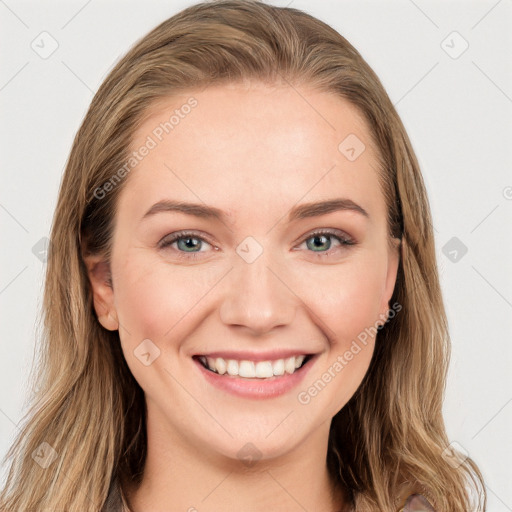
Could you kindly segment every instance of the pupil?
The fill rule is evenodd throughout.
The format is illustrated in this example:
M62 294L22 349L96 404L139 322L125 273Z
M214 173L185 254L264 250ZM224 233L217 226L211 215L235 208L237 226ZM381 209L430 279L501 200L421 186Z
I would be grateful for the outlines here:
M328 249L329 249L330 245L330 238L324 235L319 235L317 236L312 237L312 240L314 240L313 247L314 250L319 247L322 249L322 243L326 244L325 240L326 241L328 242L328 247L325 248ZM318 246L316 242L320 239L323 239L324 241L325 242L320 242L320 244Z
M194 238L190 237L188 238L183 238L178 241L178 246L181 242L185 242L184 243L181 247L185 249L184 250L188 252L193 252L188 249L193 249L199 245L199 241ZM189 243L192 243L192 247L190 247ZM195 240L197 242L191 242Z

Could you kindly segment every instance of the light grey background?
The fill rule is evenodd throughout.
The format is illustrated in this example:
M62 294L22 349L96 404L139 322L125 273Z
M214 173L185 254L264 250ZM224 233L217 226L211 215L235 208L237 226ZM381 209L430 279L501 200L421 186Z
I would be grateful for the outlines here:
M489 512L512 511L512 449L510 439L512 423L512 228L512 0L470 2L405 0L389 2L286 0L270 3L303 9L333 25L360 51L382 80L406 127L423 170L433 212L439 265L453 344L453 350L444 411L449 438L473 456L485 475L489 496ZM95 91L121 54L156 25L194 1L87 1L47 2L0 0L0 49L1 160L0 219L2 248L0 266L0 458L5 454L25 410L25 396L36 340L36 321L40 305L44 267L41 257L40 240L48 235L60 181L72 141Z

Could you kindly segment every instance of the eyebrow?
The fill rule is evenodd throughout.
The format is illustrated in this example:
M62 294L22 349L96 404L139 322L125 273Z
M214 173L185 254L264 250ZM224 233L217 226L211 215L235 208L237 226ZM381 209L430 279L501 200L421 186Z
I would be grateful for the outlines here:
M297 206L291 209L289 213L288 220L290 222L300 219L319 216L338 211L352 211L360 214L369 219L369 213L362 207L350 199L342 198L329 199L330 200L308 203Z
M365 209L350 199L342 198L335 198L328 200L302 204L291 209L288 215L288 223L301 219L319 216L338 211L350 211L358 213L369 219L369 215ZM201 218L212 219L227 223L227 214L218 208L203 204L186 202L166 199L155 203L144 215L142 220L162 212L177 212Z

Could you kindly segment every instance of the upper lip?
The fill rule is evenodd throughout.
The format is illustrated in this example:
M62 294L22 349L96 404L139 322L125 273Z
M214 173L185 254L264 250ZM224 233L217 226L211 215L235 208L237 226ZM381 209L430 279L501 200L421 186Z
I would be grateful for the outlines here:
M313 355L313 353L309 351L301 351L301 349L288 349L286 350L274 350L262 352L248 351L219 351L207 353L199 353L194 355L197 357L204 356L206 357L215 358L219 357L228 360L270 361L289 358L289 357L301 355Z

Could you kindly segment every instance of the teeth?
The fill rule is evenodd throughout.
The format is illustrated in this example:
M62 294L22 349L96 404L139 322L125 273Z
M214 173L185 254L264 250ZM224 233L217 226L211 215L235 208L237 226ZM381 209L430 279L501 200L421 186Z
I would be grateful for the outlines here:
M281 376L284 375L285 369L284 359L282 359L272 362L273 374L277 376Z
M215 361L215 367L218 373L222 375L226 373L227 369L227 365L223 358L217 358Z
M269 378L273 376L281 376L285 374L293 374L303 363L306 355L299 355L273 361L261 361L255 362L247 360L226 360L220 357L216 358L202 356L198 358L203 364L211 370L221 375L227 374L231 376L237 376L245 378Z
M269 361L261 361L256 363L255 368L255 376L259 378L268 378L274 376L272 363Z
M248 378L252 378L256 377L255 366L253 362L244 360L240 361L239 365L238 374L241 377Z
M289 374L290 374L294 373L295 369L295 357L290 357L285 360L284 363L285 372Z
M227 373L232 376L234 376L238 375L239 367L238 362L234 360L228 360L227 363Z

